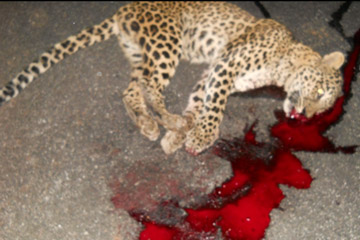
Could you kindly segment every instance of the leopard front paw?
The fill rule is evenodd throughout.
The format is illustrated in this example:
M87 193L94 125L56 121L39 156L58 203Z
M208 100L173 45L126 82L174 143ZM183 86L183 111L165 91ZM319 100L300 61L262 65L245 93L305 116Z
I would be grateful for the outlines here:
M136 123L139 128L142 135L146 136L149 140L154 141L156 141L160 133L157 122L153 120L150 116L146 115L140 115L137 119L137 123Z
M167 131L165 135L162 139L161 141L161 145L163 150L166 154L170 154L174 152L178 149L181 148L184 143L186 139L186 132L182 131Z
M217 129L211 129L211 130L204 128L200 126L194 128L188 133L185 145L186 149L187 152L195 156L199 154L208 148L213 145L213 143L217 140L218 136L218 132Z

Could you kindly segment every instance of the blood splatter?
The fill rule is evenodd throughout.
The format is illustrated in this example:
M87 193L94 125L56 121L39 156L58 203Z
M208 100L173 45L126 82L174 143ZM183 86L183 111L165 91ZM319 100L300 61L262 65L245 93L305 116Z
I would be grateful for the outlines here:
M348 58L348 62L344 69L344 95L338 99L332 109L307 121L300 119L289 119L281 112L274 112L279 122L270 128L273 138L270 143L257 142L253 124L242 139L238 138L231 140L220 140L212 150L214 154L230 161L233 169L233 177L208 196L206 203L195 209L185 209L187 215L182 222L172 226L161 225L155 222L141 214L129 213L145 226L140 235L140 240L152 240L213 239L217 236L221 236L226 239L262 239L270 222L269 213L279 205L284 196L278 185L283 184L297 188L309 188L312 181L310 174L302 166L300 161L291 152L298 150L334 152L342 151L346 153L354 152L355 146L345 147L336 147L328 138L322 135L330 125L336 123L343 112L343 105L349 94L351 82L355 74L355 69L360 51L360 30L354 35L354 49ZM111 200L116 202L116 197Z
M273 208L277 208L284 196L278 185L284 184L298 188L307 188L310 186L312 179L308 172L302 168L300 161L288 150L278 145L280 143L270 144L260 143L255 140L255 134L253 130L254 124L245 135L244 139L235 139L230 141L224 140L220 141L213 149L213 153L230 161L233 169L233 177L209 195L207 203L196 209L185 209L188 215L185 219L185 223L186 227L180 226L172 227L160 226L155 223L147 220L145 224L145 229L140 236L140 240L151 239L204 239L198 236L216 236L220 229L222 234L226 239L261 239L270 222L269 214Z

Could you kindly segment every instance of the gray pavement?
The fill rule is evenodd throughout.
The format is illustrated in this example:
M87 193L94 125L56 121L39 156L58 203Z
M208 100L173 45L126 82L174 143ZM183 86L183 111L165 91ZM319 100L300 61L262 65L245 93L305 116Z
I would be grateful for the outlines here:
M0 239L8 240L17 239L65 239L136 239L142 226L131 218L125 210L136 208L156 213L157 204L165 199L173 199L188 207L232 175L228 162L206 154L197 158L191 157L182 150L171 156L164 156L158 141L151 142L142 137L126 114L120 97L129 80L129 66L115 39L113 39L80 52L66 59L41 76L14 100L0 108ZM310 189L299 190L282 186L286 198L280 203L281 210L274 210L271 214L272 221L266 232L266 239L360 239L360 150L351 155L301 152L296 153L315 179ZM55 43L112 15L125 2L58 2L44 3L0 2L0 85L4 85L29 63ZM322 54L337 50L345 52L350 50L350 45L340 34L328 25L332 15L343 2L266 2L262 3L273 18L288 26L294 33L297 39L309 45ZM276 121L272 111L282 106L281 100L274 98L237 95L230 98L221 131L221 137L228 138L242 135L244 126L259 120L256 130L260 140L268 137L268 126ZM346 113L340 122L329 129L327 134L338 146L360 144L360 95L359 75L352 85L353 96L345 107ZM185 108L190 90L201 75L204 65L191 65L182 61L173 80L165 93L168 107L171 112L180 113ZM351 37L360 26L360 2L353 2L341 21L346 36ZM263 16L259 8L250 2L235 3L257 17ZM122 202L118 204L122 209L116 210L110 200L113 195L112 188L115 184L120 190Z

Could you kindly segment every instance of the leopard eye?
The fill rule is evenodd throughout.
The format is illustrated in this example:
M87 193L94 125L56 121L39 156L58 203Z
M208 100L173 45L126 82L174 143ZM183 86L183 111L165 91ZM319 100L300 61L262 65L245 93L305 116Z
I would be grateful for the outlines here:
M317 99L319 100L324 94L325 93L323 89L319 88L317 91Z

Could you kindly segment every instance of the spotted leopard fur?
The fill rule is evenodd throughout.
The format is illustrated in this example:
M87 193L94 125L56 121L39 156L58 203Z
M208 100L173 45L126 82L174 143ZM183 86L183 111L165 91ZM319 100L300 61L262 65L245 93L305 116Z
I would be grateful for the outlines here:
M219 126L222 120L228 96L232 93L272 85L283 87L287 94L283 107L288 117L292 111L311 117L330 108L342 93L342 77L339 70L344 61L344 55L338 51L322 57L310 48L294 40L291 33L285 26L271 19L257 19L248 13L230 3L216 2L138 2L121 7L114 16L63 41L54 45L50 50L42 54L37 61L33 62L0 90L0 102L6 102L13 98L39 75L47 71L50 67L79 50L108 39L113 35L117 36L120 44L131 64L132 69L130 84L123 94L123 99L127 112L143 135L152 140L156 140L159 135L158 123L163 125L168 131L161 141L162 147L167 154L174 152L185 143L188 152L197 154L212 145L219 135ZM169 113L166 109L162 92L175 74L175 69L182 58L192 62L209 64L209 68L195 86L189 98L189 103L182 116Z

